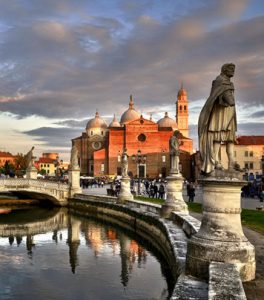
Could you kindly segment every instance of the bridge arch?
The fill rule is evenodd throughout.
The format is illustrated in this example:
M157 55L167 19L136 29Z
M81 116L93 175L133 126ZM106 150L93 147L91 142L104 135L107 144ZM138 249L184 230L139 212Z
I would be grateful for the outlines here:
M54 204L54 205L63 206L67 205L70 192L70 186L66 184L42 180L33 179L15 178L10 178L6 179L0 179L0 192L11 192L19 196L25 196L31 198L35 198L39 200L48 200Z

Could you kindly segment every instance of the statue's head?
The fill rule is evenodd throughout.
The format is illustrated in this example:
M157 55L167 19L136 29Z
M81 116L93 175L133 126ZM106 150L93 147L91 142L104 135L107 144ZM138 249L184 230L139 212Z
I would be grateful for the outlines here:
M235 69L235 65L232 63L228 63L224 64L221 68L221 74L223 74L230 78L234 76Z
M179 130L175 130L173 135L176 137L179 137L180 135L180 131Z

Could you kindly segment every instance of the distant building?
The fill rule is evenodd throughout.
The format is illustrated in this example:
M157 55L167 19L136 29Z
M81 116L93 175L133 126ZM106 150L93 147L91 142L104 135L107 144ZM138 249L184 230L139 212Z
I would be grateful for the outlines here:
M0 167L1 167L5 166L6 162L8 162L12 164L14 164L14 162L16 158L17 157L13 155L9 152L1 152L0 150Z
M168 175L170 167L169 148L169 140L173 133L177 128L182 134L181 141L182 143L181 148L182 152L180 159L183 175L188 178L190 175L190 157L193 147L193 141L189 137L188 114L188 104L187 93L182 87L178 93L176 104L176 119L169 117L168 113L161 119L157 122L153 121L151 116L149 120L145 118L134 108L134 102L131 95L128 109L122 115L119 122L115 116L109 125L96 113L94 118L88 121L85 132L80 136L72 140L72 143L76 145L78 149L81 170L81 174L90 176L117 175L121 175L121 156L124 148L126 148L129 158L129 174L132 176L148 177L153 178L161 176L164 177ZM139 161L139 153L142 157Z
M237 136L237 143L234 148L234 159L246 173L262 174L262 163L261 159L264 154L264 136L257 136L251 135L253 136ZM224 168L227 168L227 156L224 147L221 150L221 158Z
M58 162L53 160L53 159L45 157L40 157L38 161L35 162L38 166L39 171L44 170L46 174L51 176L55 176L56 172L56 163Z

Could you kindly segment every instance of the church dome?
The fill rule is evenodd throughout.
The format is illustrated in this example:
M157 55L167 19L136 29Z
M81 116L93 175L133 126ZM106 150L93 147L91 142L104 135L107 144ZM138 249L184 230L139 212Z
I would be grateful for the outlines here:
M112 121L109 125L109 127L121 127L121 126L115 115L114 116L114 117Z
M134 107L134 103L132 97L132 95L130 95L130 97L129 108L122 114L120 122L123 126L123 124L140 118L140 113L135 110Z
M173 129L177 129L178 127L176 121L169 117L167 112L165 112L165 114L164 118L160 119L157 123L158 123L158 127L172 127Z
M91 119L87 122L86 129L87 130L95 128L107 128L107 123L100 117L98 112L96 112L95 117L92 119Z

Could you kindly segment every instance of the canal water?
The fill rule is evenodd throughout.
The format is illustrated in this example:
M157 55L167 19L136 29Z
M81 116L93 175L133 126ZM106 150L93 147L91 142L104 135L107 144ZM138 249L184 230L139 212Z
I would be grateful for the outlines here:
M95 300L106 299L167 299L172 289L172 280L168 266L156 251L149 244L133 234L122 229L95 219L81 217L64 209L55 209L31 207L32 208L16 209L0 208L0 295L0 300L11 299L27 300L35 299L39 300L56 299L91 299Z

